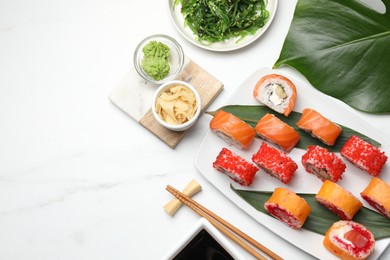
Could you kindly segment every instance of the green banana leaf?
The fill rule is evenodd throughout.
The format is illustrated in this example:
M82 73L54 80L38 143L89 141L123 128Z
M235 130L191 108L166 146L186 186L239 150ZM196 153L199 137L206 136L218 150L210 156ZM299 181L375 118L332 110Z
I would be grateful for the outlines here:
M297 147L302 149L306 149L310 145L318 145L326 148L330 151L335 152L339 152L345 143L352 135L356 135L375 146L380 146L380 143L354 130L340 124L336 123L342 127L342 132L338 138L333 146L326 145L317 139L313 137L309 134L300 129L296 124L300 118L302 114L293 110L287 118L283 115L276 113L268 107L259 105L229 105L219 108L217 111L207 112L206 113L214 116L216 112L221 109L234 115L253 127L255 127L260 118L264 116L267 112L273 114L281 120L292 127L298 132L300 136L300 140L296 146Z
M312 85L320 91L342 101L356 109L370 113L390 113L390 10L390 0L382 0L387 10L385 14L379 13L357 0L298 0L293 19L279 57L273 68L277 68L283 65L291 66L305 76Z
M324 235L333 223L340 220L340 218L329 210L318 203L315 199L315 194L304 194L298 193L298 195L304 198L310 206L312 210L309 216L306 220L302 228ZM390 237L390 220L375 211L374 211L363 206L356 214L352 220L361 224L362 224L371 231L376 239L378 239ZM257 210L263 213L268 214L268 213L264 208L264 204L272 194L272 192L268 192L244 190L237 189L230 185L231 189Z

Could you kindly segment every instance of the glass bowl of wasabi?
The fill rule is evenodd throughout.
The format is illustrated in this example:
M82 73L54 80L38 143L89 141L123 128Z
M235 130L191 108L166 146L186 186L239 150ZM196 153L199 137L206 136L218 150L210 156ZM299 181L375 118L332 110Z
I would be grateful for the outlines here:
M141 77L148 82L156 84L161 84L174 79L183 68L185 56L181 46L175 39L166 35L159 34L148 37L141 41L137 47L134 54L134 65L136 70Z

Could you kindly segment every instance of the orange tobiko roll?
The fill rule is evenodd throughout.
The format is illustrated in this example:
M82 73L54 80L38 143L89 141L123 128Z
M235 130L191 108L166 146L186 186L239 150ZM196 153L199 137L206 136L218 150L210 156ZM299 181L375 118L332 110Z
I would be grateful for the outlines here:
M311 207L306 201L306 200L288 189L284 188L276 188L271 196L264 205L266 211L271 215L286 224L293 229L297 229L301 228L309 215L311 211Z
M323 241L323 245L332 253L341 259L350 260L366 259L372 252L375 247L375 240L373 234L364 226L356 222L343 220L340 220L332 225L327 232Z
M358 211L363 205L353 194L334 182L327 180L325 180L321 188L317 194L316 194L315 198L319 203L338 215L341 219L346 220L351 220Z
M321 114L313 109L307 108L303 110L302 115L300 119L297 123L297 126L306 132L310 133L313 136L329 146L333 146L336 140L343 130L340 126L321 115Z
M276 145L282 149L287 152L291 151L294 147L300 140L300 136L297 131L296 131L290 126L279 119L279 118L272 114L267 113L259 120L255 128L256 132L261 138L266 140Z
M377 177L373 177L367 187L360 193L363 199L364 199L373 207L377 210L383 215L390 219L390 185L385 182L379 178Z
M255 129L237 117L230 113L226 112L220 109L214 116L209 125L211 130L217 135L223 139L229 144L231 144L241 149L247 149L252 142L256 134Z

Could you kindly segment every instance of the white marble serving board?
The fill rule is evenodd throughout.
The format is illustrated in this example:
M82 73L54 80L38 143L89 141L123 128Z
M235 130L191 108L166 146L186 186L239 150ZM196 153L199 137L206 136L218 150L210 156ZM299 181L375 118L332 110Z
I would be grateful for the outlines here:
M132 68L124 78L118 84L109 96L109 100L116 106L134 120L138 122L147 129L172 148L175 148L182 138L186 131L180 132L175 132L167 129L160 125L154 118L151 111L151 105L154 93L159 86L146 81L139 76L135 68ZM198 91L202 100L202 114L209 105L220 92L223 88L223 84L187 57L186 57L183 69L176 78L187 82L193 85Z

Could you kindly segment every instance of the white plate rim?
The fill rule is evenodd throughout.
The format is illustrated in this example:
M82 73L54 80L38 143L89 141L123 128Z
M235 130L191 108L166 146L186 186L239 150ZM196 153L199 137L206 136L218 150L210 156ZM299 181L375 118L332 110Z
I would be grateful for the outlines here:
M230 180L227 176L218 172L212 168L212 161L214 161L217 155L216 150L226 147L241 155L250 161L250 156L258 147L252 145L252 151L243 152L240 150L226 144L222 139L218 137L209 129L206 133L195 156L194 164L199 173L219 191L230 200L239 208L268 229L290 243L311 255L320 259L339 259L322 246L322 241L325 236L306 230L294 230L272 217L257 210L246 202L230 188L230 184L239 189L253 189L242 187ZM333 110L340 112L334 116L336 117L345 112L352 125L341 122L337 122L356 130L381 142L381 149L385 151L388 156L390 153L390 142L385 135L380 132L338 103L316 90L308 84L298 81L286 73L281 72L280 70L267 68L260 68L252 73L249 77L244 80L237 90L227 102L226 105L234 104L247 105L259 104L257 101L248 99L247 103L238 101L242 96L253 92L248 86L253 86L262 75L273 73L277 73L286 76L295 83L298 91L297 106L300 98L304 98L308 95L314 98L320 107L322 102L329 102L334 107ZM356 190L362 190L361 187L366 185L372 177L363 172L343 159L347 166L347 170L350 169L357 175L352 178L357 178L366 182L364 185L360 184L360 189L357 184L353 187L347 187L355 196L359 198L366 207L371 208L367 203L358 196ZM390 238L377 240L374 252L370 255L370 259L375 259L379 257L388 246L390 242ZM388 162L383 169L380 177L390 184L390 168ZM265 173L262 178L272 182L279 186L288 187ZM313 181L320 180L312 174L304 173ZM298 171L302 168L300 161L295 160L299 166ZM346 177L344 172L341 182L345 181ZM306 95L300 97L303 89ZM292 190L296 192L304 192L305 190ZM358 121L359 130L355 127ZM296 239L300 236L305 239ZM318 184L317 190L322 184ZM310 190L306 192L312 193L314 192Z
M207 45L203 44L195 39L195 37L193 33L188 27L184 27L184 19L180 12L179 8L174 6L174 0L168 0L169 2L168 6L169 10L169 14L172 22L177 31L188 41L193 44L199 47L210 51L221 52L225 52L237 50L247 46L257 40L261 36L265 33L271 24L276 14L278 4L278 0L265 0L268 1L266 9L269 11L270 15L269 19L264 26L257 31L255 35L248 35L238 43L231 42L223 43L218 43Z

